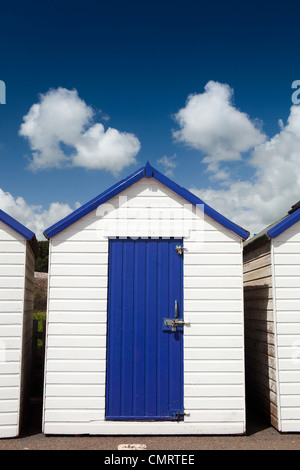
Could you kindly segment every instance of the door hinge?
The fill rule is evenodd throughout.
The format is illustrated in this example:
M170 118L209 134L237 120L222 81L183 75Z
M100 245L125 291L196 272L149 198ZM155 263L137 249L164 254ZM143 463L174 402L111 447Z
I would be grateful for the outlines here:
M181 410L179 410L175 413L174 411L173 416L176 420L180 420L179 419L184 417L185 416L189 416L190 414L185 412Z

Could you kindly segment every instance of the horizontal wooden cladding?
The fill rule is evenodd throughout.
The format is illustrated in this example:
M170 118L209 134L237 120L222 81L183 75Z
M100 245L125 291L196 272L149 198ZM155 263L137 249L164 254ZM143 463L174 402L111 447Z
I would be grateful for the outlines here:
M7 253L1 253L0 251L0 264L5 265L21 265L23 266L25 261L24 254L24 250L23 252L17 253L11 253L5 252Z
M59 347L55 345L53 347L48 345L47 352L47 361L52 359L59 360L92 360L105 361L106 355L106 343L102 342L102 346L98 344L96 347L88 346L84 347L76 345L72 347L63 345Z
M12 300L0 300L0 313L11 313L9 312L15 313L19 313L23 311L23 303L20 299L19 302L17 299L16 301Z
M56 264L66 264L70 265L75 264L91 265L96 265L107 264L108 258L108 253L60 253L54 252L51 256L51 263ZM51 273L52 275L52 270Z
M242 323L238 324L192 324L184 326L184 335L187 336L227 336L225 335L234 336L243 336L244 327Z
M24 243L22 243L14 241L4 241L0 239L0 253L10 253L12 254L19 253L23 254L24 252Z
M289 240L288 242L276 241L276 238L273 242L274 248L277 257L280 254L296 255L300 255L300 243L299 234L296 240L294 237L294 240Z
M231 372L243 372L244 368L243 360L241 358L238 360L225 360L227 359L219 360L210 360L212 359L204 360L186 360L184 366L185 372L224 372L224 370Z
M242 336L230 336L232 337L226 336L185 336L185 348L196 348L194 347L203 348L240 348L242 349L244 344L244 340Z
M215 299L211 298L210 300L184 300L184 310L186 313L193 312L243 312L243 306L241 300L233 300Z
M200 397L202 398L194 397L187 397L185 400L185 410L225 410L229 409L234 410L242 410L244 406L244 397Z
M0 401L0 413L14 413L18 412L19 407L19 403L18 400L14 399L6 399L8 400L4 400ZM1 432L0 430L0 434L1 436Z
M276 279L276 283L281 276L284 277L299 276L299 266L295 265L291 265L277 264L275 261L274 268L274 272Z
M208 385L217 384L244 384L244 374L241 372L201 372L195 371L197 372L184 372L184 381L185 385L208 384Z
M48 326L47 334L50 335L83 335L97 335L101 336L106 334L106 323L98 323L94 324L90 323L55 323L51 322Z
M300 341L299 334L296 333L296 332L293 334L284 334L278 335L278 340L277 338L278 346L280 347L284 346L285 347L291 347L295 349L296 352L300 346Z
M219 347L217 348L209 345L203 348L201 344L201 348L197 347L185 347L184 353L185 361L194 360L211 362L216 361L220 361L220 366L226 363L222 361L236 361L243 360L244 356L243 348L237 347L229 347L228 345L224 347ZM214 366L212 364L212 370L214 370Z
M237 289L241 297L240 291L242 282L241 277L235 276L227 276L229 277L221 276L214 276L208 277L201 275L203 276L191 277L187 276L184 280L184 286L187 292L189 288L198 289L209 289L211 288L216 290L219 289Z
M47 397L47 410L58 410L63 409L61 410L67 409L74 410L78 409L85 410L93 409L92 410L105 410L105 397Z
M2 325L21 325L22 323L22 313L6 313L0 312L0 327L1 329Z
M241 289L231 288L217 288L216 286L212 288L189 288L185 287L184 296L186 301L191 300L209 300L213 299L218 300L242 300L242 293Z
M283 335L291 335L300 334L300 323L294 322L286 322L288 323L281 321L283 322L278 322L277 326L277 330L278 334ZM300 345L300 337L299 339L299 347Z
M277 276L276 279L276 287L277 291L282 288L291 289L299 289L300 287L300 276ZM299 296L300 298L300 293Z
M101 276L97 275L93 276L61 276L57 275L59 276L54 276L50 277L50 288L58 288L62 289L67 288L102 288L107 287L107 276Z
M9 412L5 413L0 413L0 437L1 435L1 426L5 425L14 426L12 425L17 425L18 421L18 413L14 412Z
M81 299L91 300L96 299L101 300L107 298L107 288L98 286L89 288L79 287L55 287L51 286L51 299L68 299L72 300ZM0 295L1 297L1 292Z
M226 266L236 265L241 266L241 257L240 253L219 253L221 254L215 253L185 253L185 267L189 265L228 265Z
M52 277L61 276L66 276L72 278L76 276L107 276L108 266L106 263L101 265L81 264L76 263L72 264L70 269L70 265L62 264L51 264L51 269L50 286L52 281Z
M93 311L91 312L85 311L83 315L81 311L78 312L70 311L65 312L61 311L53 311L49 312L50 320L49 324L65 323L70 324L81 324L84 322L85 325L89 324L106 323L107 318L107 314L105 310L101 311L103 312Z
M278 265L289 265L287 266L294 265L298 265L299 267L300 261L300 254L298 253L277 253L276 251L275 258L275 263Z
M253 259L247 262L244 262L244 274L264 268L265 268L271 265L271 258L270 253L268 253L261 256Z
M45 392L46 400L46 408L47 406L47 398L50 397L99 397L99 393L102 393L99 389L99 384L46 384Z
M3 241L17 241L20 243L26 244L25 243L24 238L14 230L9 227L1 221L0 222L0 240Z
M83 347L87 348L106 347L106 335L101 336L93 335L94 336L88 335L59 335L55 336L49 335L47 341L49 348L54 347L62 348L63 347L78 348Z
M5 300L12 300L16 301L18 300L22 301L24 296L24 292L23 288L18 288L14 287L16 288L0 288L0 301Z
M59 311L81 312L90 311L90 312L95 311L99 312L106 311L107 307L107 300L89 300L91 299L85 300L79 299L75 300L69 299L50 299L49 304L49 308L50 312ZM1 303L0 308L1 310Z
M105 372L105 362L98 359L91 359L87 360L81 359L82 360L77 359L73 359L69 360L65 359L49 359L47 364L47 368L48 372L67 372L65 373L72 372ZM103 358L106 356L104 354Z
M108 246L107 241L101 241L100 239L95 241L88 241L88 243L85 241L59 241L54 238L52 245L52 257L54 253L71 253L75 256L80 253L108 253Z
M244 385L236 383L234 384L203 384L205 383L199 384L190 384L189 385L185 384L184 389L184 394L185 398L188 397L195 397L199 398L206 397L220 397L218 398L227 397L244 397Z
M105 385L105 372L90 372L92 371L69 372L65 371L61 372L56 371L54 372L48 371L47 376L46 384L47 388L50 384L56 385L63 384L67 385L72 384L77 385L81 384L88 385Z
M281 419L281 424L280 431L283 432L300 432L300 420L296 419L290 420Z
M23 279L24 273L24 264L19 264L21 265L0 265L0 273L1 281L7 277L11 278L15 278L20 277L18 278Z
M187 277L192 277L196 278L205 277L216 277L231 278L236 277L242 279L242 272L240 264L232 265L221 265L219 264L211 265L208 263L204 264L198 265L184 265L184 279L186 280Z
M76 422L74 423L82 422L88 422L96 420L104 420L104 411L97 409L84 409L80 410L76 409L70 410L67 409L63 410L57 409L59 410L50 410L46 409L44 418L47 423L56 422Z
M283 287L279 287L277 283L276 284L276 299L279 300L283 300L287 299L290 300L294 299L298 301L300 301L300 290L298 286L294 287L293 286ZM300 277L299 275L299 279L300 281Z

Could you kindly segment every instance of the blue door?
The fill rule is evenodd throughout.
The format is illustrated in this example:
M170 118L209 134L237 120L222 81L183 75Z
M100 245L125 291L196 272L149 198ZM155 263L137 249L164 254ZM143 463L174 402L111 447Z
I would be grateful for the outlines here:
M106 410L106 420L183 420L183 260L181 252L182 240L174 239L152 239L110 239L109 244L108 318L107 343Z

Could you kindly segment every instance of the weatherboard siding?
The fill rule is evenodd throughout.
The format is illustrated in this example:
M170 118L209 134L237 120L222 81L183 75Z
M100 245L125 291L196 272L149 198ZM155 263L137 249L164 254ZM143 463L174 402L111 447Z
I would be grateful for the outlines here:
M276 373L276 351L273 306L272 272L271 242L267 241L254 249L245 247L244 250L244 288L245 310L245 331L246 353L246 380L249 396L255 403L266 415L274 426L278 427L278 395Z
M19 429L19 408L21 391L20 387L21 377L22 337L24 290L24 280L25 260L26 242L23 237L11 229L0 221L0 437L13 437L18 435Z
M277 335L278 347L278 376L280 393L281 419L280 430L283 432L300 432L300 318L299 314L300 306L300 261L299 257L300 249L300 221L292 226L273 240L275 292L276 296Z
M154 179L143 179L50 239L49 292L48 301L43 429L45 433L69 434L86 433L90 434L189 433L243 433L245 428L244 351L243 320L242 248L241 238L208 217ZM106 338L108 250L108 238L116 235L126 237L179 237L184 239L184 319L189 324L184 327L184 403L186 415L183 422L142 423L105 421Z

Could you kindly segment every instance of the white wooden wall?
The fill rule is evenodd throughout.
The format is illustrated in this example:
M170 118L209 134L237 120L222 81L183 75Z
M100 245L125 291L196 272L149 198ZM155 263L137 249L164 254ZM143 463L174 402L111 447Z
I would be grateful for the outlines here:
M273 240L273 257L275 294L274 298L277 321L278 376L280 396L279 398L280 410L280 417L279 429L283 432L300 432L300 222L298 222Z
M192 206L155 180L145 178L139 182L63 231L50 240L49 290L48 301L43 431L47 434L152 434L192 433L209 434L243 433L245 428L244 344L243 325L242 244L240 238L211 219L198 210L197 217L192 213ZM183 422L117 422L105 421L106 327L107 299L108 236L145 236L184 237L184 319L191 324L184 329L184 403L186 415ZM174 224L166 221L171 212ZM105 208L109 213L103 216Z
M22 344L23 306L24 300L24 282L26 241L19 235L0 221L0 437L13 437L18 435L19 429L20 388L21 372Z

